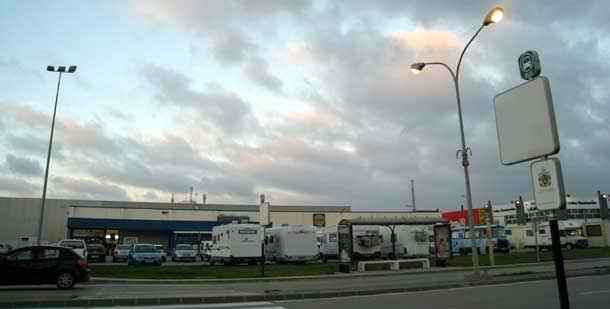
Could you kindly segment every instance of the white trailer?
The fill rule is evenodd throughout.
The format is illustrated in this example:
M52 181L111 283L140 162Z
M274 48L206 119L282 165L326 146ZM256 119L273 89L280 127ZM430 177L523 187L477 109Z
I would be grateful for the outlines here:
M211 263L235 264L242 263L256 264L260 260L262 252L263 228L257 224L242 224L233 223L214 227L212 233L212 244L209 251L210 259Z
M573 220L566 220L564 221L558 221L558 225L559 229L561 246L569 250L576 248L588 248L588 241L583 235L583 223ZM525 231L524 244L524 248L535 248L537 242L539 249L546 249L551 250L552 243L551 236L550 227L548 222L540 222L538 225L538 231L536 235L533 223L529 223L528 227Z
M265 252L266 260L283 263L286 262L304 262L317 260L319 256L319 251L317 243L317 230L314 226L300 225L288 225L269 228L265 230Z
M382 237L380 230L380 226L352 225L353 245L353 252L354 258L377 258L381 257L382 245Z
M338 241L337 226L333 226L329 227L323 227L319 233L320 258L325 262L330 259L338 259Z
M396 258L405 257L426 257L430 255L430 247L429 236L431 235L427 226L403 225L395 226L395 233L396 239L395 246ZM380 228L382 236L382 255L385 259L391 257L393 252L393 247L391 239L391 231L388 227L382 226Z

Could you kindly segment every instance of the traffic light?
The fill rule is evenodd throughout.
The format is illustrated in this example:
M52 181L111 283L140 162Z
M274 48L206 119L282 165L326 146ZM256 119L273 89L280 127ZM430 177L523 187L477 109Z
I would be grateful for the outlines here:
M598 197L598 201L600 209L600 216L602 220L604 220L610 218L608 208L608 195L604 193L603 195L600 191L597 191Z

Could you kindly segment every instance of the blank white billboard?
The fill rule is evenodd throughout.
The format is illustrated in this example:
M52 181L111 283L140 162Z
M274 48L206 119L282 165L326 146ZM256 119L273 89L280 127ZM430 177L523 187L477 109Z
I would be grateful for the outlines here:
M509 165L531 160L537 158L558 153L560 149L559 139L549 81L546 77L540 77L498 94L494 99L494 105L497 129L500 157L502 164Z

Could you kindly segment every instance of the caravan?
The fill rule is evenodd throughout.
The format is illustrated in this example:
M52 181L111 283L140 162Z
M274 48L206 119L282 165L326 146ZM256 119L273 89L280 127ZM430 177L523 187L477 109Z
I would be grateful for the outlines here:
M396 258L405 257L422 257L430 255L430 243L429 239L431 234L427 226L404 225L395 227L395 238L396 236L395 246ZM391 231L388 227L380 226L382 237L382 256L385 258L392 258L393 246L391 239Z
M338 259L338 241L337 226L332 226L330 227L326 227L322 228L319 234L319 245L320 257L324 263L325 262L330 259Z
M575 248L588 248L588 240L583 235L583 224L578 222L575 220L567 220L558 222L561 246L568 250ZM534 232L533 224L529 223L528 227L525 231L525 248L535 248L537 242L539 249L546 249L550 250L552 245L549 222L543 222L538 224L538 231L537 236Z
M265 252L266 260L277 262L304 262L317 260L319 254L316 237L317 231L313 226L297 225L287 225L265 229Z
M353 242L353 252L354 258L377 258L381 257L382 241L383 237L380 232L380 226L375 226L355 225L352 226Z
M212 244L209 251L210 261L212 264L218 262L225 264L231 264L244 263L255 264L260 260L262 252L262 248L263 228L257 224L242 224L233 223L214 227L212 233Z

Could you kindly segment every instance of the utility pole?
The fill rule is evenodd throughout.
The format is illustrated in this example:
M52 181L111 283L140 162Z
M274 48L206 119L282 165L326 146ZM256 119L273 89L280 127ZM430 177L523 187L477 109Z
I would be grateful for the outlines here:
M413 179L410 181L411 185L411 196L413 211L414 212L416 211L415 196L414 184L414 180Z
M489 256L490 266L495 266L494 244L492 240L492 230L491 225L493 222L493 213L491 201L488 201L487 205L487 209L486 232L487 236L488 252Z

